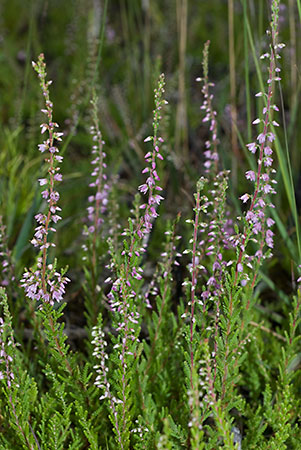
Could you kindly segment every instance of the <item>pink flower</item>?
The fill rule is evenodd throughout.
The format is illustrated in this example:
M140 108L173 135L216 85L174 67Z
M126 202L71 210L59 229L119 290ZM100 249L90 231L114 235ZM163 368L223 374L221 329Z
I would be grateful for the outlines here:
M257 139L260 144L264 143L266 139L266 135L264 133L260 133L257 137Z
M143 184L139 186L138 189L141 193L146 194L148 190L148 188L147 184Z
M57 181L62 181L62 175L60 173L56 173L54 176L54 179Z
M264 149L264 152L266 156L269 156L273 153L271 148L268 146L267 145Z
M257 146L255 142L251 142L253 143L250 143L246 145L250 152L252 152L254 155L256 152Z
M267 230L266 233L266 239L265 237L266 244L268 247L273 248L273 237L274 233L270 230Z
M273 159L269 157L266 157L264 160L264 165L267 167L271 166L273 162Z
M243 271L243 265L240 263L238 263L237 266L237 271L240 273L244 272Z
M253 181L255 181L255 175L254 171L250 171L252 170L246 172L246 179Z
M272 189L270 185L268 184L264 186L263 185L263 190L265 194L269 194L267 193L271 192Z
M249 194L248 195L247 193L243 195L239 198L244 202L242 203L246 203L249 199Z
M48 145L43 144L39 144L38 147L40 152L41 150L42 154L44 152L48 149Z

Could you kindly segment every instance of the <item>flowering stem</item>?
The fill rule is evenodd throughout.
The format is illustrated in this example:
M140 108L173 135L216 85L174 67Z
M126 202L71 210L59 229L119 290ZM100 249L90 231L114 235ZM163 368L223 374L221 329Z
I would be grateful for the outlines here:
M271 125L271 108L278 110L276 106L272 106L273 90L273 82L281 79L274 74L280 71L276 66L276 59L278 56L274 51L282 45L276 46L276 40L278 32L278 20L279 0L272 1L272 18L271 25L272 41L270 54L263 55L263 58L267 56L270 58L270 62L268 71L269 77L267 82L268 84L267 102L263 111L264 115L264 123L263 132L257 136L260 150L258 164L255 188L250 207L246 215L247 224L245 226L241 241L229 302L228 321L225 340L225 362L226 360L222 384L222 400L226 392L226 381L228 376L230 347L229 341L233 311L233 297L237 289L237 285L239 280L239 273L243 271L242 263L249 237L261 231L263 237L258 254L257 262L260 263L264 244L264 235L265 241L269 247L273 246L271 239L271 230L265 233L264 224L264 220L265 216L264 211L258 209L258 205L265 209L265 203L263 199L269 191L275 193L272 189L270 185L265 184L269 179L269 173L262 174L263 163L269 167L272 163L272 159L268 157L264 157L264 154L268 156L272 153L271 148L265 144L267 141L272 142L275 138L274 134L268 131ZM247 145L250 151L256 153L257 144L253 143ZM254 288L257 274L255 270L251 287L251 291ZM247 173L249 179L255 180L255 173ZM241 197L244 202L249 198L248 193ZM257 118L252 124L257 124L262 121ZM248 310L250 305L250 299L249 297L246 310ZM245 328L243 320L241 326L241 332ZM274 125L278 126L277 122L272 122ZM262 92L256 95L263 96ZM263 192L258 200L259 193Z
M275 71L275 57L273 49L271 49L271 57L269 69L269 80L270 80L267 97L267 103L264 123L264 127L262 135L262 141L260 145L260 154L259 156L256 183L255 189L249 210L249 213L253 211L255 204L260 188L261 175L263 160L264 149L267 135L270 118L270 113L271 103L273 96L272 85L272 81ZM234 283L234 287L236 286L238 278L238 267L242 260L245 249L247 237L247 230L245 230L243 236L241 244L239 256L237 262Z
M50 246L55 247L55 244L49 241L49 231L55 232L56 230L49 222L56 224L61 218L56 212L62 210L57 204L60 196L58 192L54 190L55 181L62 181L62 176L59 171L57 164L63 160L62 156L56 154L60 151L54 145L54 140L61 141L61 137L63 133L56 132L57 123L53 122L52 115L53 106L49 96L49 87L52 81L46 81L46 65L44 61L44 55L40 54L37 63L33 62L33 67L38 74L46 108L40 111L48 117L48 123L41 123L41 134L48 130L49 136L43 143L38 145L39 149L42 153L49 152L49 156L44 160L48 165L48 169L49 179L45 178L39 179L40 186L48 186L42 193L42 198L48 202L48 210L46 214L38 213L35 217L39 225L36 227L34 237L31 242L36 248L38 246L43 256L38 258L37 268L28 270L23 274L22 285L25 289L27 297L37 300L41 299L46 303L53 305L54 301L58 301L62 300L65 289L65 284L70 280L61 273L55 271L56 264L47 266L47 251Z
M217 147L219 141L217 137L217 127L216 112L213 108L212 100L213 98L213 94L210 94L210 87L214 86L215 83L209 82L208 75L208 70L209 48L210 43L209 39L204 45L203 54L203 60L202 64L203 68L203 78L198 77L196 81L203 81L202 92L204 99L200 110L204 110L206 114L204 118L203 117L203 122L210 122L210 126L209 130L211 133L211 138L205 143L206 149L204 153L206 160L204 164L205 168L205 173L217 174L218 168L218 154ZM213 147L211 151L211 146Z
M44 292L45 295L47 295L46 276L47 254L47 245L48 231L51 215L51 208L53 205L52 195L53 191L53 155L51 152L50 157L50 166L49 170L50 178L50 199L49 208L45 224L45 230L43 247L42 266L42 288ZM53 145L53 138L51 130L49 133L50 147L54 146ZM49 121L53 121L52 120L51 110L49 113Z
M190 379L191 389L193 389L193 378L194 362L193 339L194 326L195 320L194 316L195 304L195 293L197 281L197 273L196 254L197 240L199 220L200 206L200 185L197 190L196 199L195 217L194 224L193 240L192 259L192 274L191 297L191 306L190 329Z

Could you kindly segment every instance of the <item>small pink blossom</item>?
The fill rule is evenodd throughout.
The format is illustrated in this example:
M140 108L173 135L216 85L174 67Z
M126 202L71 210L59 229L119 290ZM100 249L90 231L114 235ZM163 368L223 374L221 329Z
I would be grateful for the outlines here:
M257 137L257 139L260 144L264 143L266 139L266 135L264 133L260 133Z
M273 159L269 157L266 157L264 160L264 165L267 167L271 166L273 162Z
M41 150L42 154L44 152L48 149L48 146L44 144L39 144L38 146L40 152Z
M243 265L240 263L238 263L237 266L237 272L242 273L243 271Z
M246 174L246 179L253 181L255 181L255 172L250 170L251 171L247 171Z
M244 202L242 203L246 203L249 199L250 195L249 197L249 194L248 195L247 193L243 195L239 198Z
M256 152L257 146L255 142L251 142L253 143L250 143L246 145L250 152L252 152L254 155Z
M264 152L266 156L268 156L272 155L273 151L272 150L269 146L267 146L264 148Z

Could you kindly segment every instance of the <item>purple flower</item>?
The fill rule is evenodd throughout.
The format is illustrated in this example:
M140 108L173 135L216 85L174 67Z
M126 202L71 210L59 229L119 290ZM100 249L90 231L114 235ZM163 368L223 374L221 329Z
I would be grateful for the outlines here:
M250 152L254 154L256 153L257 147L256 143L255 142L251 142L253 143L250 143L246 145Z
M253 181L255 181L255 175L254 171L249 170L249 171L246 172L246 179Z
M56 173L54 176L54 180L57 181L62 181L62 175L60 173Z
M267 230L266 233L265 240L268 247L273 248L273 237L274 233L270 230Z
M55 203L59 200L60 196L58 192L56 191L52 191L50 194L50 199L53 200L54 204Z
M148 188L147 184L143 184L142 186L141 184L138 188L138 189L142 194L146 194L148 190Z
M266 135L264 133L260 133L257 137L257 139L260 144L264 143L266 139Z
M246 203L249 199L250 195L249 197L249 194L248 195L247 193L243 195L239 198L244 202L242 203Z
M272 165L273 161L273 159L269 157L266 157L264 160L264 164L266 167L270 167Z
M263 186L263 190L265 194L269 194L267 193L271 192L272 189L270 185L268 184L267 184Z
M38 147L39 147L39 151L43 152L42 153L46 151L48 149L48 145L43 144L39 144Z
M255 216L254 212L250 211L248 211L246 215L246 219L249 221L254 222L257 220L256 215Z
M257 221L253 224L253 228L252 229L254 234L256 235L261 231L262 227L260 222L258 221Z
M272 150L269 146L267 146L264 148L264 152L266 156L268 156L272 155L273 151Z
M238 263L237 266L237 271L240 273L244 272L243 271L243 265L240 263Z

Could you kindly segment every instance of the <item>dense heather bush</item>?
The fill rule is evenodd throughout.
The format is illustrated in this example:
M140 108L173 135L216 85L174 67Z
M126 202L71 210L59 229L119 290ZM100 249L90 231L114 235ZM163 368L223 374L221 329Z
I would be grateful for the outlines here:
M47 119L40 127L45 140L37 146L46 159L39 180L42 190L41 210L34 216L38 224L31 242L38 252L30 269L26 269L17 283L11 252L8 247L5 228L1 216L0 229L1 260L0 375L0 449L6 449L163 449L301 449L300 414L300 364L299 315L301 292L298 286L288 308L288 318L276 332L261 324L258 294L255 290L260 277L260 268L266 258L272 258L273 240L272 195L276 195L276 182L272 156L278 124L275 117L279 110L274 101L276 89L280 82L281 50L284 46L278 40L279 0L271 2L271 24L268 32L269 50L260 57L268 62L266 89L256 94L263 110L253 122L258 130L257 138L246 146L258 161L245 174L251 192L240 195L244 212L236 219L227 198L230 171L222 170L219 155L218 118L214 109L213 84L208 80L209 41L205 44L203 54L203 77L196 80L202 85L202 122L210 124L204 151L203 176L197 181L192 217L162 221L159 230L155 230L166 188L163 175L168 169L165 140L165 76L160 75L154 94L152 133L144 139L146 163L126 228L122 229L118 208L119 182L106 165L106 154L110 149L103 140L99 118L97 93L93 90L90 119L92 167L84 228L76 239L82 260L81 281L84 298L85 324L84 342L75 350L66 339L71 332L63 318L65 286L71 281L66 275L73 267L59 270L55 254L55 237L64 213L58 205L60 198L57 186L62 180L59 166L63 159L56 144L63 139L55 121L43 53L32 66L38 75L45 105L41 111ZM160 251L156 250L156 268L150 263L152 239L161 228ZM27 330L14 329L15 314L24 314ZM176 277L178 266L185 268L185 278L180 287Z

